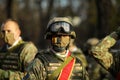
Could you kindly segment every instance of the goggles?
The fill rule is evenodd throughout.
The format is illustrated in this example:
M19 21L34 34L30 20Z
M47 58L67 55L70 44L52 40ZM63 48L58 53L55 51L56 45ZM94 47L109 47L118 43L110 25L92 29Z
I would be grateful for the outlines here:
M65 22L57 22L53 24L52 24L50 28L51 31L54 32L58 32L61 28L65 31L63 32L69 33L71 31L70 27L71 29L71 25L69 23Z

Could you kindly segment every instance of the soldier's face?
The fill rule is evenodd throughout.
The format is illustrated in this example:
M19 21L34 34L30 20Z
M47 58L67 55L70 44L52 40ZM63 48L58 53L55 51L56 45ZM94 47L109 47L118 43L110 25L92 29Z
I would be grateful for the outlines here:
M53 44L59 47L64 47L68 46L68 45L70 41L70 36L68 35L56 35L52 37L52 44Z
M8 21L8 22L4 24L1 28L2 34L4 35L3 38L6 43L10 45L11 45L18 39L19 35L19 33L16 26L14 22Z

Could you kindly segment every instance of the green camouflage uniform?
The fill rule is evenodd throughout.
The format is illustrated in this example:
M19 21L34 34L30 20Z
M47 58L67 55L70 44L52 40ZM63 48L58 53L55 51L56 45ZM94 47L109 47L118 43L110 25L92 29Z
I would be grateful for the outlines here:
M72 51L72 52L76 57L80 59L83 64L84 67L87 67L88 65L86 58L86 57L82 51L81 49L76 47L76 50Z
M89 78L92 80L114 80L111 74L99 64L90 56L87 56L88 64L89 64L87 70L88 70Z
M54 53L50 50L46 50L39 52L36 59L33 61L32 65L30 65L28 69L29 75L28 73L29 77L27 76L24 77L24 80L53 80L57 80L58 76L54 77L56 76L53 76L53 79L51 79L50 75L53 73L54 73L55 70L60 67L61 63L63 63L65 61L64 58L59 57L54 54L56 53ZM86 71L82 65L81 61L77 58L73 69L72 73L70 77L70 80L89 80L88 77L88 75Z
M81 60L73 55L72 52L70 55L70 51L68 49L70 44L70 40L76 38L75 31L72 29L73 25L70 18L65 17L56 17L52 19L48 23L45 35L45 39L47 39L51 41L51 48L42 51L37 54L35 60L31 63L27 69L28 73L27 74L23 79L24 80L57 80L61 79L61 75L62 76L62 80L89 80L88 77L88 75L86 71L84 66L83 65ZM62 73L64 74L61 74Z
M32 42L25 42L22 40L20 40L17 44L9 49L8 50L6 44L0 51L0 80L21 80L25 74L25 69L28 65L34 58L34 56L35 56L37 52L37 48L35 46Z
M109 72L106 70L99 64L94 60L94 58L89 55L89 54L91 47L96 45L99 41L99 39L92 37L94 38L89 38L84 45L84 46L83 50L86 55L87 60L88 62L88 66L87 67L88 73L90 77L88 77L92 80L114 80Z
M91 53L96 60L106 69L107 69L115 78L117 74L120 70L120 63L119 65L120 59L120 54L118 53L111 52L110 49L113 45L115 45L116 42L118 38L118 34L117 36L116 32L115 32L111 33L111 34L107 36L103 39L95 46L91 49Z

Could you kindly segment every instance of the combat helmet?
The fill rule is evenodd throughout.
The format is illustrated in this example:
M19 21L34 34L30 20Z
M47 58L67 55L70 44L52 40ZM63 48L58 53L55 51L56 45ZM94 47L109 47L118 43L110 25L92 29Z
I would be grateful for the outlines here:
M50 39L53 34L57 34L70 35L71 37L71 38L75 39L73 38L77 38L76 37L75 31L73 31L73 25L71 19L67 17L56 17L52 19L51 19L48 24L47 27L45 35L45 39Z

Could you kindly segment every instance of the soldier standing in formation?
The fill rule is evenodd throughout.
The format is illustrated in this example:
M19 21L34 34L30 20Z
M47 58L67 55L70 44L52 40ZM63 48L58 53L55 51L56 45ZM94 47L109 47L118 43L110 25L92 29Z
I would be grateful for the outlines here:
M70 40L74 38L75 38L75 33L72 29L73 26L70 19L65 17L56 17L52 19L51 19L49 23L48 24L45 36L45 38L51 42L51 47L49 49L41 51L38 53L35 59L31 64L28 69L27 68L28 74L22 79L25 80L89 80L88 75L82 63L79 58L75 57L74 54L71 53L68 48L69 48Z
M115 31L113 32L109 35L104 38L95 46L91 49L91 54L103 67L107 70L118 80L120 80L120 55L119 51L117 52L113 50L111 50L111 49L120 38L120 27Z
M7 20L2 24L1 29L1 37L5 43L2 47L1 49L0 47L0 80L21 80L25 74L25 69L28 65L34 58L34 56L35 56L37 52L37 48L35 46L32 42L27 42L23 41L20 35L21 33L21 31L18 24L15 20L9 19Z

